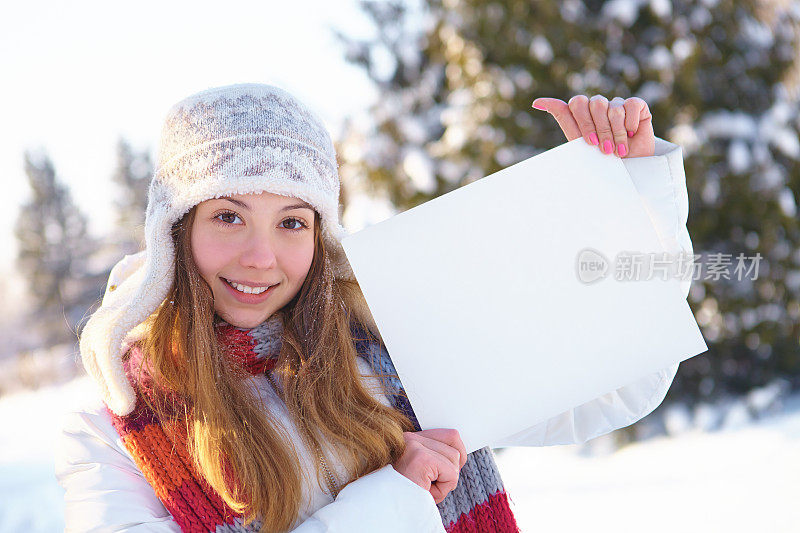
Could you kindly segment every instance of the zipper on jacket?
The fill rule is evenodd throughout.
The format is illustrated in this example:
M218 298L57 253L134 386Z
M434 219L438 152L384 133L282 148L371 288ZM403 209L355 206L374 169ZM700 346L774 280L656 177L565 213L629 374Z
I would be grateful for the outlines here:
M338 486L335 479L330 470L324 458L324 455L320 446L310 438L308 439L315 443L316 451L322 468L324 473L325 480L329 490L329 494L335 499L338 494ZM280 393L272 376L270 371L265 372L270 382L270 383L275 391L280 397Z

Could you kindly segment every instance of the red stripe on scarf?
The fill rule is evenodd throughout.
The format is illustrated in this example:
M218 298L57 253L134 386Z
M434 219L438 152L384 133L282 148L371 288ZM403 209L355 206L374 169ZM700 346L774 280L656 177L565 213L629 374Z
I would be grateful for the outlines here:
M487 501L475 506L469 513L462 513L456 522L452 522L446 529L448 533L519 533L519 528L510 509L507 495L505 491L500 491L490 496Z

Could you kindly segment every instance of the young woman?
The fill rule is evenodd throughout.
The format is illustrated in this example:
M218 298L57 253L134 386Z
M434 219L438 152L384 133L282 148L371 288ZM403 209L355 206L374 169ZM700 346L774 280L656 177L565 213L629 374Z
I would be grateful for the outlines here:
M55 472L65 491L66 531L346 531L351 532L518 531L490 447L467 454L455 429L420 430L339 242L344 232L338 217L339 178L332 140L316 116L285 91L268 85L241 84L205 90L175 104L164 121L157 167L150 186L145 226L146 250L123 259L113 268L102 304L90 318L80 338L84 366L99 388L97 402L64 418ZM668 250L692 252L685 225L688 210L680 147L654 138L649 111L644 101L579 97L567 104L557 99L540 99L541 107L554 114L569 140L580 135L625 163ZM509 437L502 445L546 445L583 442L641 419L662 401L677 369L677 364Z

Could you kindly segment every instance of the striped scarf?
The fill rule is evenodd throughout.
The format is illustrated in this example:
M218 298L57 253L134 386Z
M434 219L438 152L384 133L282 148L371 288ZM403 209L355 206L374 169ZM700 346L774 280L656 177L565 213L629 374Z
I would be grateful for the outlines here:
M120 435L123 443L160 500L183 532L234 532L257 531L261 524L256 521L244 527L242 515L235 513L204 480L195 469L187 452L185 428L179 423L172 428L177 437L174 441L170 439L160 420L141 398L152 389L146 381L132 379L141 357L139 346L133 345L124 366L137 394L136 408L128 415L120 417L109 410L113 425ZM445 529L450 533L519 532L490 447L486 447L469 454L467 461L460 471L458 484L438 506ZM221 344L229 348L228 353L240 360L252 374L271 372L280 349L283 320L276 314L258 326L247 330L225 325L218 327L218 338ZM362 328L354 327L353 335L358 355L369 362L374 372L380 376L393 406L409 416L416 430L420 428L384 345Z

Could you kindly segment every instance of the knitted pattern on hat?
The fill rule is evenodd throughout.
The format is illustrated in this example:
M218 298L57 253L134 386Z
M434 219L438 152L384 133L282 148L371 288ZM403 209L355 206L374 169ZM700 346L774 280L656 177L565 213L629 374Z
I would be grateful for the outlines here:
M84 366L99 388L101 396L112 411L119 415L132 413L137 398L126 377L121 357L126 347L126 336L156 310L166 297L173 280L175 255L171 234L172 225L194 206L205 200L229 195L267 192L303 199L320 214L323 239L332 261L334 276L341 279L355 279L340 242L346 231L339 223L339 176L333 142L321 121L292 95L276 87L260 84L238 84L206 90L188 97L173 106L164 120L155 173L150 184L145 224L146 253L140 265L114 290L106 295L100 308L91 316L81 335L80 347Z
M185 430L179 431L177 441L170 440L155 413L141 399L133 412L125 416L119 416L110 411L112 422L137 465L183 532L220 532L259 531L259 521L244 527L242 517L227 506L218 495L195 470L187 451ZM486 447L469 454L466 463L460 472L458 484L438 506L443 524L449 533L502 533L519 532L490 447ZM225 326L218 329L219 342L228 348L227 353L254 374L271 371L281 347L282 320L277 313L260 325L249 330ZM420 429L384 345L364 330L355 326L352 331L358 355L369 362L374 372L379 375L393 406L410 416L416 430ZM134 344L131 348L131 356L126 362L126 370L138 395L151 393L145 379L138 383L134 379L136 363L142 355Z

